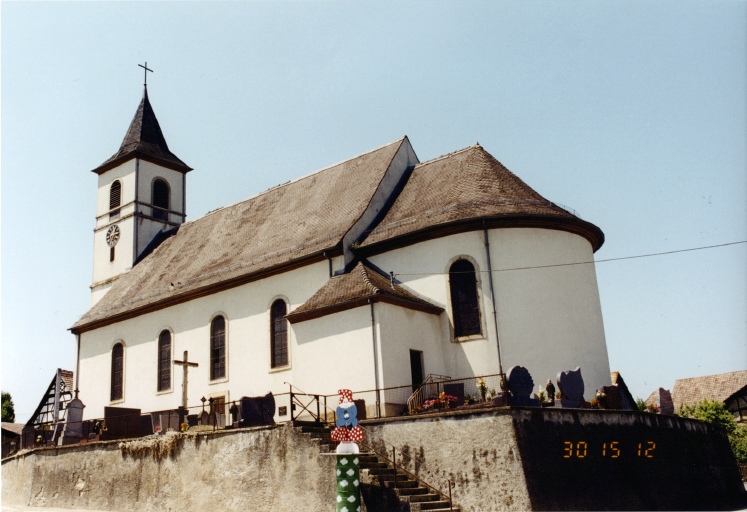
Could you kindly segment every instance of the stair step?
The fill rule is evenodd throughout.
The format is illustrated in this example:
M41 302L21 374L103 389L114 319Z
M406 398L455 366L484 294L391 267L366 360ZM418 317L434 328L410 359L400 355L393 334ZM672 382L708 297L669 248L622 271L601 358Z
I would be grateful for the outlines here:
M403 488L419 488L419 482L411 480L403 480L398 478L395 488L393 480L390 480L385 481L384 484L387 488L394 488L398 489Z
M433 493L427 493L425 494L421 494L413 495L408 498L411 503L436 502L441 500L441 496L437 494Z
M435 501L420 503L420 510L449 510L449 506L450 506L449 502L445 500Z
M397 488L397 494L401 496L411 496L425 494L429 494L429 490L424 487L417 487L413 488Z

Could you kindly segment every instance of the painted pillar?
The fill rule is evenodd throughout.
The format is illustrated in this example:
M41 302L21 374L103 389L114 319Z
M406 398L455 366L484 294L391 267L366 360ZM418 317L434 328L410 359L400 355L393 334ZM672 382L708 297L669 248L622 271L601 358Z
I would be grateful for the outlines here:
M363 441L363 432L357 421L357 409L352 398L352 391L345 389L337 391L340 397L338 406L336 410L336 427L331 433L331 440L339 442L336 452L336 479L337 483L336 490L336 512L361 512L360 487L359 448L357 442Z

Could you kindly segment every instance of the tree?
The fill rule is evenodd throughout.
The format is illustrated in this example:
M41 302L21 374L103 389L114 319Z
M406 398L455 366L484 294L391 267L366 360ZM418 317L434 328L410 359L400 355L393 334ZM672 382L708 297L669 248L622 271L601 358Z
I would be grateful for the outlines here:
M727 432L730 445L736 459L739 463L747 463L747 426L737 424L733 416L725 407L723 403L713 400L704 400L700 403L692 406L681 405L678 415L701 420L718 426L722 428Z
M13 423L15 420L15 414L13 401L10 393L2 391L1 393L2 405L2 422L9 422Z

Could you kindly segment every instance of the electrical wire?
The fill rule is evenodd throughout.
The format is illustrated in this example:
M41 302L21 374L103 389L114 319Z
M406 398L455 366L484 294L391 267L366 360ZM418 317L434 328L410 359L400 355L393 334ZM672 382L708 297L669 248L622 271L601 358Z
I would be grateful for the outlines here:
M714 245L683 249L654 253L603 259L582 262L564 263L544 265L498 269L480 270L479 273L488 272L500 272L524 270L571 266L603 263L608 262L659 256L717 248L747 243L747 240ZM396 273L395 271L394 276L435 275L445 275L450 274L447 272L415 273Z

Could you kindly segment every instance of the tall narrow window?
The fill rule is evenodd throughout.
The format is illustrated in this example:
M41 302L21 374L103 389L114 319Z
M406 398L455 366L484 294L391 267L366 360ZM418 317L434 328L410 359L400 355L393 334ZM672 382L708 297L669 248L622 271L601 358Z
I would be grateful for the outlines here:
M111 387L110 400L113 401L121 400L123 397L123 377L124 355L124 347L122 343L116 343L112 350L111 375Z
M274 368L288 365L287 323L286 317L287 309L285 301L281 299L277 299L271 306L271 367Z
M226 373L225 362L225 336L226 338L225 319L223 316L218 316L211 322L211 329L210 372L210 379L213 380L224 378Z
M110 190L110 203L109 201L110 218L118 217L120 213L119 208L121 205L121 183L119 180L115 180L111 185Z
M170 207L170 193L168 183L162 179L157 179L153 181L152 198L152 203L153 207L152 216L157 219L164 220L168 220L168 211Z
M460 259L453 263L449 270L450 293L455 336L459 337L480 334L481 328L480 315L475 268L468 260Z
M171 370L172 366L171 355L171 334L169 330L165 330L160 333L158 341L158 391L163 391L171 389Z

